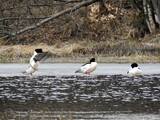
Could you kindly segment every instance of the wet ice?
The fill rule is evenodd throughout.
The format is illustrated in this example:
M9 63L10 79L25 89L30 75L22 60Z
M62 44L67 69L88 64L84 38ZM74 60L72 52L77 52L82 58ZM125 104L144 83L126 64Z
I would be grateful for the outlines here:
M72 75L70 76L39 76L31 78L27 76L0 77L0 94L1 102L5 103L6 101L10 101L10 102L14 101L24 103L32 101L36 99L37 102L49 102L53 101L58 103L59 102L81 102L93 102L93 104L97 104L97 100L102 109L105 101L111 102L115 101L122 102L128 102L132 103L138 101L144 101L153 102L160 101L160 88L159 75L149 75L151 76L146 75L137 77L132 77L121 75L109 75L87 76L76 76Z

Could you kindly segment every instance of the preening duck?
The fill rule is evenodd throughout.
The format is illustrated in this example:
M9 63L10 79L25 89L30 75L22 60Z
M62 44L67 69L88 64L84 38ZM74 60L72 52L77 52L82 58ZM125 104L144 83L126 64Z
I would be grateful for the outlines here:
M75 73L80 73L89 74L94 71L97 67L97 61L96 63L95 58L91 58L89 62L81 66Z
M33 56L30 58L30 63L29 61L30 65L29 68L24 72L23 73L34 75L33 74L37 69L38 71L38 69L40 62L40 61L44 60L49 57L50 54L47 52L43 52L42 49L35 49Z
M135 76L136 75L142 75L142 70L139 68L137 63L132 63L131 66L130 70L126 73L128 73Z

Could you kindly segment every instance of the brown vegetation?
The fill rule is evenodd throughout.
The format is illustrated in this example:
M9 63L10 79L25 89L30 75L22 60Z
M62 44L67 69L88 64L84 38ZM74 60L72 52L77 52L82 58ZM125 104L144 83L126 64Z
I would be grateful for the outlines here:
M52 53L52 57L48 61L50 62L79 62L90 57L94 56L98 58L100 62L118 62L119 59L121 63L122 62L128 62L136 60L142 62L158 62L160 49L159 40L160 36L159 34L147 35L149 31L145 22L144 15L143 13L139 12L133 7L129 1L125 0L118 0L112 1L104 0L104 7L106 7L105 12L101 9L99 2L97 2L89 6L82 7L77 11L61 16L55 19L48 22L44 25L40 26L35 29L7 39L0 39L0 62L28 62L29 57L32 55L35 48L41 48ZM0 23L7 26L7 28L3 28L12 33L26 26L34 25L35 22L39 22L44 19L48 18L50 15L55 14L62 10L64 10L69 7L77 4L77 2L69 3L52 3L52 1L48 0L44 3L45 2L37 2L30 0L28 2L15 0L15 2L10 2L10 3L3 1L3 15ZM6 34L0 33L1 37ZM66 61L66 57L71 58ZM158 39L156 43L154 39ZM9 4L11 6L6 6ZM63 58L61 60L58 58Z
M103 41L114 41L134 39L136 40L143 36L143 38L146 30L142 27L146 25L141 23L145 23L143 19L140 18L142 17L131 5L129 1L123 0L109 1L105 0L105 6L107 10L107 14L100 12L99 3L97 2L89 6L84 7L75 12L61 16L53 20L46 23L45 25L37 27L37 28L8 39L3 41L3 44L25 44L45 43L49 45L53 45L58 42L71 41L69 40L79 41L87 39L92 40L96 42ZM23 28L25 29L26 26L39 25L35 24L44 20L43 19L47 18L66 9L71 6L77 5L77 3L73 4L74 3L67 4L59 3L55 4L48 0L44 4L42 1L37 2L30 0L27 2L24 1L20 2L15 0L15 2L11 2L9 6L5 6L9 3L7 1L2 3L4 11L3 14L3 18L1 20L3 24L7 26L7 28L3 28L10 33L15 33L19 32ZM1 37L3 38L4 33ZM12 9L8 9L11 7ZM38 5L41 4L41 6ZM136 27L139 26L139 28Z
M118 42L104 41L96 42L89 40L82 40L84 41L74 42L76 41L68 42L64 42L60 44L50 45L45 44L43 43L35 45L14 45L1 46L0 53L0 62L28 62L30 57L31 57L35 48L41 48L45 51L49 51L52 55L46 62L78 62L87 61L91 57L96 57L99 63L100 62L131 62L135 61L140 62L159 62L160 58L159 59L160 48L160 44L159 42L155 43L155 40L152 44L152 42L139 43L135 42L120 41Z

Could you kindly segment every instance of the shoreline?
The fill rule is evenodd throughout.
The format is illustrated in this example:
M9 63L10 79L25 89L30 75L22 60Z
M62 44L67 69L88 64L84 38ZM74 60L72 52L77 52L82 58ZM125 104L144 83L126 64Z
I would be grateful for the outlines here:
M32 46L26 45L12 45L0 46L0 63L28 63L31 56L32 56L34 49L38 48L42 48L44 52L45 51L48 51L51 55L49 58L44 61L41 62L44 63L84 63L88 62L90 58L95 57L97 62L100 63L131 63L135 62L140 63L160 63L160 57L158 53L158 51L156 51L152 53L152 50L145 53L142 51L135 50L132 54L132 52L127 49L126 50L126 51L113 50L113 48L110 49L112 50L106 51L104 50L103 52L97 51L92 48L94 50L84 50L86 49L83 45L83 48L79 50L78 49L74 43L74 45L70 44L66 46L58 47L50 45L49 46L45 44L41 44ZM133 47L131 50L134 49ZM121 54L118 53L120 52Z
M99 56L101 57L95 57L97 62L100 63L131 63L135 62L140 63L160 63L160 61L159 57L151 56L140 56L137 58L136 58L132 56L115 57L105 57ZM54 57L46 59L45 61L41 61L41 63L83 63L81 64L88 62L91 57L84 56L82 57L78 57L80 58L76 57L75 58L73 57L58 57L54 58ZM7 63L28 63L30 58L24 58L26 57L22 58L24 57L20 58L6 58L8 59L3 58L1 59L0 57L0 64Z

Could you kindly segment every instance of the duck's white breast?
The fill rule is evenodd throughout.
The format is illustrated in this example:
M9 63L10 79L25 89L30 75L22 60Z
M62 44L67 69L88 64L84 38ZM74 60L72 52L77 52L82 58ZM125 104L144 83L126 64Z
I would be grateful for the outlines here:
M133 68L131 68L129 72L130 74L135 75L142 75L142 70L141 70L137 67Z

